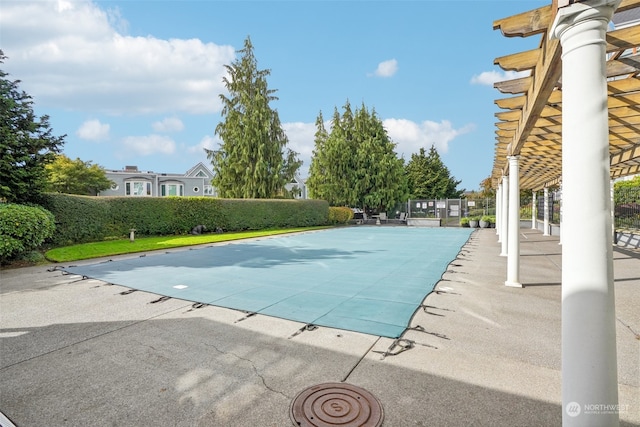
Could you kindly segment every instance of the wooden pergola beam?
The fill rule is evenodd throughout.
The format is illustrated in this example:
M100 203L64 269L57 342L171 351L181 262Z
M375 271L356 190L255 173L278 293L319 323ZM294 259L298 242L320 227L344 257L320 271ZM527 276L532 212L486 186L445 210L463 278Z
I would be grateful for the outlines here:
M559 182L562 170L562 110L561 47L559 41L549 40L549 30L554 17L554 4L495 21L493 29L499 29L505 37L525 37L540 35L540 43L538 48L495 58L493 63L508 71L530 71L528 76L495 83L494 88L508 96L493 101L502 111L497 112L495 154L492 176L492 181L497 185L502 175L508 173L507 156L520 154L520 184L525 188L539 188ZM606 65L609 120L609 149L611 161L611 177L640 172L640 54L636 50L640 45L640 26L633 25L626 28L614 29L606 33L606 50L610 55ZM622 0L615 12L621 12L640 7L640 0Z
M517 94L524 93L528 90L531 85L532 77L524 77L520 78L514 79L494 83L494 88L498 89L500 92L504 93Z
M506 71L519 71L530 70L537 64L540 53L539 48L527 51L521 52L501 57L495 59L494 64L499 66Z
M529 11L494 21L493 28L495 30L499 29L505 37L528 37L532 35L544 33L547 29L551 20L552 12L552 6L548 5Z
M531 89L527 95L527 101L523 107L522 112L522 119L518 126L514 139L509 150L509 155L517 155L521 149L524 141L530 133L546 104L560 77L562 69L560 57L561 57L561 46L559 40L549 40L544 35L541 47L543 53L539 57L534 80Z

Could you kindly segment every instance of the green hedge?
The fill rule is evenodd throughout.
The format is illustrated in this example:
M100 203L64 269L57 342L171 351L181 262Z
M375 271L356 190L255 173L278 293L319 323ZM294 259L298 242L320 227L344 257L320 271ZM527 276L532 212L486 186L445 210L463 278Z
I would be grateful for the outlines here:
M106 199L93 197L75 196L60 194L43 194L41 204L55 216L56 231L51 239L54 244L64 245L99 240L117 233L113 230L114 224L110 217L110 206Z
M211 232L221 227L224 231L236 231L323 225L328 224L328 202L317 200L226 199L202 197L170 197L162 198L140 197L94 197L59 194L44 194L43 206L54 214L56 221L56 232L51 240L54 245L64 245L124 237L128 235L131 229L135 229L137 235L157 235L188 234L194 226L202 224Z
M52 213L38 206L30 206L0 203L0 264L24 254L37 248L48 238L54 234L55 227Z

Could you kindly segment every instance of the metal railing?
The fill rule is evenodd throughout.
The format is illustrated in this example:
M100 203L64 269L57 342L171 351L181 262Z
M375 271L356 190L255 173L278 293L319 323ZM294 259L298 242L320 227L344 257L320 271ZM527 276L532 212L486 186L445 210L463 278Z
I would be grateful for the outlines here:
M548 193L549 222L555 224L560 224L560 193L557 191L552 191ZM544 221L544 205L545 207L544 192L537 192L537 203L536 218L541 221ZM529 211L530 215L532 213Z
M640 188L633 187L631 188L620 188L615 190L614 197L614 223L616 229L635 230L640 230Z
M406 212L408 218L442 218L442 226L459 226L460 218L465 217L477 217L496 214L495 198L465 198L463 199L413 199L404 204L399 205L394 209L396 218L402 212ZM615 229L623 229L640 230L640 188L624 188L616 190L614 199ZM561 191L548 191L549 222L553 224L560 224L561 206ZM532 195L523 195L520 201L520 219L530 220L532 216ZM544 221L544 193L541 191L536 194L536 218L540 221ZM390 218L394 218L393 212Z
M463 217L490 215L495 215L495 200L490 198L484 198L480 199L412 199L407 202L406 209L408 218L441 218L441 226L460 226L460 219Z

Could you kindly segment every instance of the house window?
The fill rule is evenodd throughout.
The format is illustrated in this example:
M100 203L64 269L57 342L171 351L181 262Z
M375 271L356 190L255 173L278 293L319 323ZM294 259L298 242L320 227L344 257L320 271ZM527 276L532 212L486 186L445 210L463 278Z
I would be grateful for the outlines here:
M199 193L199 189L198 187L194 187L193 190L194 193Z
M112 191L117 191L119 188L118 184L114 183L112 183L110 188L111 188Z
M183 184L162 184L161 187L161 195L164 196L182 196L184 195Z
M206 195L213 196L214 194L213 190L213 186L209 185L204 185L203 191L205 196Z
M199 177L205 177L206 179L207 175L201 170L194 176Z
M130 181L125 183L125 194L128 196L152 196L151 189L151 183L142 181Z

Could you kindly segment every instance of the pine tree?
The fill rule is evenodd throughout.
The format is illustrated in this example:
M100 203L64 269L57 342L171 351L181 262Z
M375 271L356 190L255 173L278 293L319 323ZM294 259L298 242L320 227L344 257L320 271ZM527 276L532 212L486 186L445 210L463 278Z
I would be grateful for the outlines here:
M239 51L241 57L226 67L228 74L223 80L230 96L220 95L223 104L222 115L225 119L217 125L215 131L222 141L219 150L206 150L208 157L211 161L215 175L212 182L221 197L240 198L270 198L286 194L284 186L292 180L301 165L296 153L287 148L288 139L281 125L278 112L270 107L270 102L276 100L275 90L269 89L266 78L270 75L270 70L259 70L250 38L246 38L243 49Z
M460 198L464 190L456 190L461 181L456 181L455 178L450 176L450 172L441 159L434 145L432 145L427 155L422 147L418 154L413 154L406 167L406 172L409 185L410 199L435 199Z
M65 135L59 137L53 136L48 116L36 117L33 110L33 103L31 96L19 89L20 80L12 81L7 79L8 74L0 69L0 201L4 201L16 203L37 202L40 194L45 190L46 182L46 175L45 166L52 161L63 145ZM6 58L0 49L0 65Z

